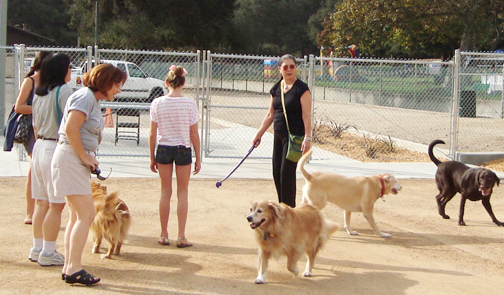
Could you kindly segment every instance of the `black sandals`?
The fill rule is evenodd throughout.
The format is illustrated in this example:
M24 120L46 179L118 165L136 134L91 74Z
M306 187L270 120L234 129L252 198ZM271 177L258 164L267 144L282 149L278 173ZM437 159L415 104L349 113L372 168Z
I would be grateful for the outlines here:
M82 284L87 285L91 285L99 282L101 278L96 278L87 272L83 269L71 275L67 275L63 277L65 277L65 282L69 284L79 283Z

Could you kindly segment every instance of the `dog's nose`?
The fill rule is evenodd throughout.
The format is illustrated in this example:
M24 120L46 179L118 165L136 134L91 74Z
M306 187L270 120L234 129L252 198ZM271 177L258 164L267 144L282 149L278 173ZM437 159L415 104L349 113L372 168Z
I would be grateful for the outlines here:
M250 223L252 220L252 216L248 215L250 216L247 216L247 219Z

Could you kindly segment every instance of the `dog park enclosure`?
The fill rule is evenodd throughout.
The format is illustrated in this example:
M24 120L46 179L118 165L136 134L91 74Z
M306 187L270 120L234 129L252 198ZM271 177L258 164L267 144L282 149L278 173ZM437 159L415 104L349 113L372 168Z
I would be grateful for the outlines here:
M465 53L456 51L454 60L446 62L437 61L333 58L306 56L297 60L299 77L309 84L313 98L313 126L327 125L352 126L352 132L369 138L389 140L401 147L425 153L427 144L437 138L447 142L441 156L453 158L460 152L504 152L502 137L503 97L502 85L504 54ZM269 105L269 90L279 77L274 61L280 57L228 55L202 51L189 53L99 49L85 48L44 48L19 46L1 47L0 64L6 67L12 67L1 84L0 91L5 91L3 112L5 118L13 105L20 82L27 69L24 61L42 49L66 53L71 57L72 63L78 65L84 60L122 60L135 63L147 76L163 80L170 64L181 65L188 70L185 94L197 100L201 112L200 133L204 157L241 158L250 147L251 142ZM149 104L120 101L101 104L112 112L108 114L110 127L105 129L103 141L98 152L100 156L148 156L147 140L149 121ZM140 122L135 134L139 140L115 140L117 132L118 110L130 112L135 115L125 119ZM271 158L272 134L266 133L260 147L250 156L257 158ZM319 152L314 153L314 159L347 160L336 153L329 151L322 144L314 143Z

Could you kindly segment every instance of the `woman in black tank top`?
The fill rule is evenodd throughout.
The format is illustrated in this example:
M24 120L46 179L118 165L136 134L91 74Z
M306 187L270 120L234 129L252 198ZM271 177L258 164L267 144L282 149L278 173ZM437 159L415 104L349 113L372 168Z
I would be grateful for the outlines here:
M296 190L296 173L297 163L286 159L286 155L288 150L288 132L281 99L281 91L283 90L286 111L291 134L305 136L301 147L304 155L311 147L311 109L312 103L311 94L307 84L303 82L296 77L296 59L291 55L285 55L281 57L279 70L283 78L270 89L271 103L268 111L253 141L256 147L260 145L261 137L273 122L274 136L273 159L273 176L279 201L295 208ZM284 81L283 89L281 88L282 80Z

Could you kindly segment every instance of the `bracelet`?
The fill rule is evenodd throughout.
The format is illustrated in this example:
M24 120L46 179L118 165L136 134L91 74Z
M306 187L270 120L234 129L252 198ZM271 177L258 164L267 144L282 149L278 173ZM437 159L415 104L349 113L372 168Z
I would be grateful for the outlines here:
M311 137L304 137L304 141L312 142L311 141Z

